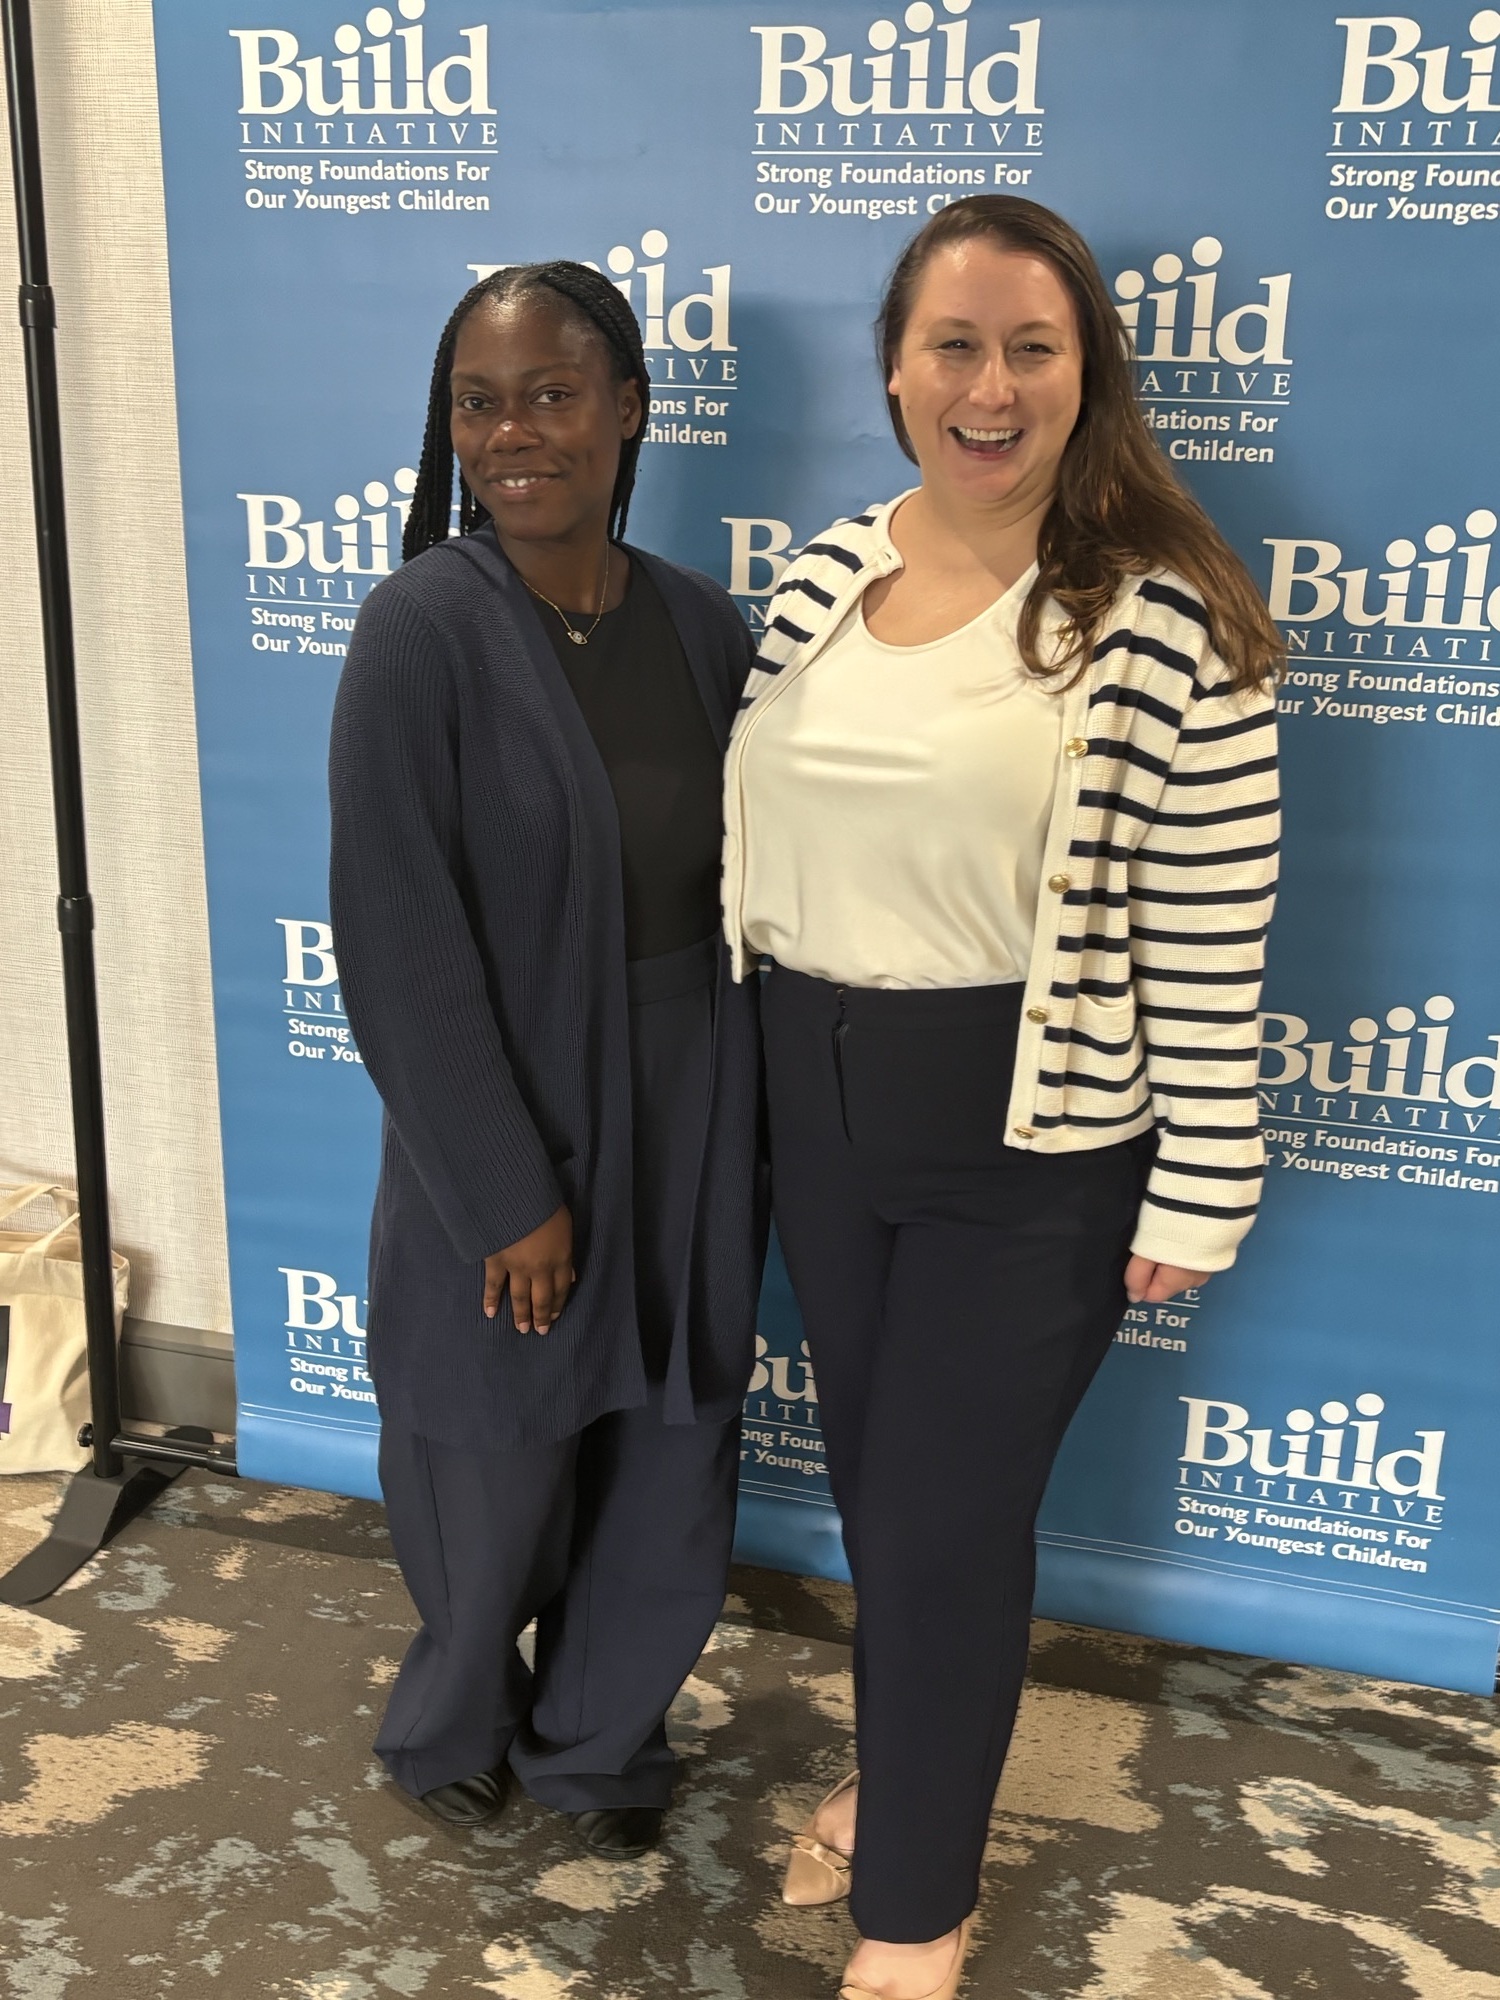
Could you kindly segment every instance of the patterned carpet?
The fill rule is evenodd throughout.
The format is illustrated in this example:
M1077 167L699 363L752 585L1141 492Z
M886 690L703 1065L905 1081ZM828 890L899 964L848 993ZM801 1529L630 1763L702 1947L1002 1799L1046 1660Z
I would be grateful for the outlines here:
M367 1744L411 1622L378 1509L361 1503L190 1474L40 1614L0 1610L0 1994L11 2000L381 1999L496 1994L507 2000L830 2000L851 1939L844 1910L791 1912L775 1899L779 1843L849 1760L848 1592L741 1570L723 1622L673 1715L686 1770L664 1848L640 1864L613 1868L581 1856L564 1821L521 1798L495 1828L463 1836L437 1825L386 1781ZM1038 1626L1023 1723L995 1817L969 1996L998 2000L1500 2000L1500 1737L1492 1703L1054 1626ZM58 1482L15 1479L0 1487L0 1567L42 1531Z

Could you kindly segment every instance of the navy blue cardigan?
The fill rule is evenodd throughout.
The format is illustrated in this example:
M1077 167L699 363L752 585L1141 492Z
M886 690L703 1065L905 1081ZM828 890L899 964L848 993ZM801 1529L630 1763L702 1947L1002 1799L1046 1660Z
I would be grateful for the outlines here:
M431 548L375 588L360 611L338 692L331 739L332 919L344 1001L360 1051L387 1109L371 1245L368 1361L385 1418L459 1447L555 1442L607 1412L646 1401L633 1276L630 1076L618 820L607 776L528 593L488 529ZM766 1230L756 983L734 984L721 944L709 1117L688 1285L668 1371L668 1422L722 1421L738 1410L752 1367L755 1316ZM718 584L632 548L665 600L722 748L754 655L747 627ZM506 1301L494 1321L482 1315L482 1258L524 1237L565 1201L573 1213L578 1284L547 1337L517 1335Z

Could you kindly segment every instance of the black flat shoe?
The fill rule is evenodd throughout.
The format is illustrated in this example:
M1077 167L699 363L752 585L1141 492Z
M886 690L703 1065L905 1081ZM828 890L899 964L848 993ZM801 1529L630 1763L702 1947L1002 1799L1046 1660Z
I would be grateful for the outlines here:
M421 1795L421 1802L440 1819L453 1826L472 1827L482 1825L497 1816L503 1807L507 1795L508 1773L503 1765L491 1771L481 1772L435 1788Z
M594 1809L568 1814L570 1822L587 1851L598 1858L623 1861L640 1857L656 1846L661 1837L665 1809L635 1806Z

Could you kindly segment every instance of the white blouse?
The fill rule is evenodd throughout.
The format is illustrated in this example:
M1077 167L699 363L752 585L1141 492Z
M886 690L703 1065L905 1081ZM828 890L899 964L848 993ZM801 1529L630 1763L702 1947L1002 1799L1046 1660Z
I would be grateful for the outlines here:
M938 640L916 646L891 646L869 633L859 601L804 672L767 691L747 717L740 770L744 864L740 921L746 944L792 969L847 985L889 988L965 987L1024 981L1031 956L1044 851L1060 753L1062 702L1021 661L1014 633L1034 567L968 625Z

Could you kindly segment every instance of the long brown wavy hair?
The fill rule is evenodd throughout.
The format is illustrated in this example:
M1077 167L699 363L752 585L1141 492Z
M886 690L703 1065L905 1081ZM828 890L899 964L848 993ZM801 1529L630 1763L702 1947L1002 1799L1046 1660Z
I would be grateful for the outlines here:
M1131 373L1131 347L1092 252L1077 231L1056 213L1030 200L1002 195L976 195L956 200L933 217L905 248L888 282L875 328L884 381L888 386L926 265L937 250L982 236L1004 248L1040 257L1052 267L1072 300L1084 357L1082 409L1061 460L1056 494L1038 535L1039 571L1019 620L1018 643L1027 670L1044 677L1059 669L1039 656L1041 612L1050 598L1064 610L1064 663L1086 660L1125 578L1160 568L1172 570L1202 596L1212 641L1238 688L1249 689L1277 680L1284 668L1284 644L1246 569L1199 504L1177 481L1143 418ZM887 404L896 437L907 457L917 461L897 398L887 388Z

